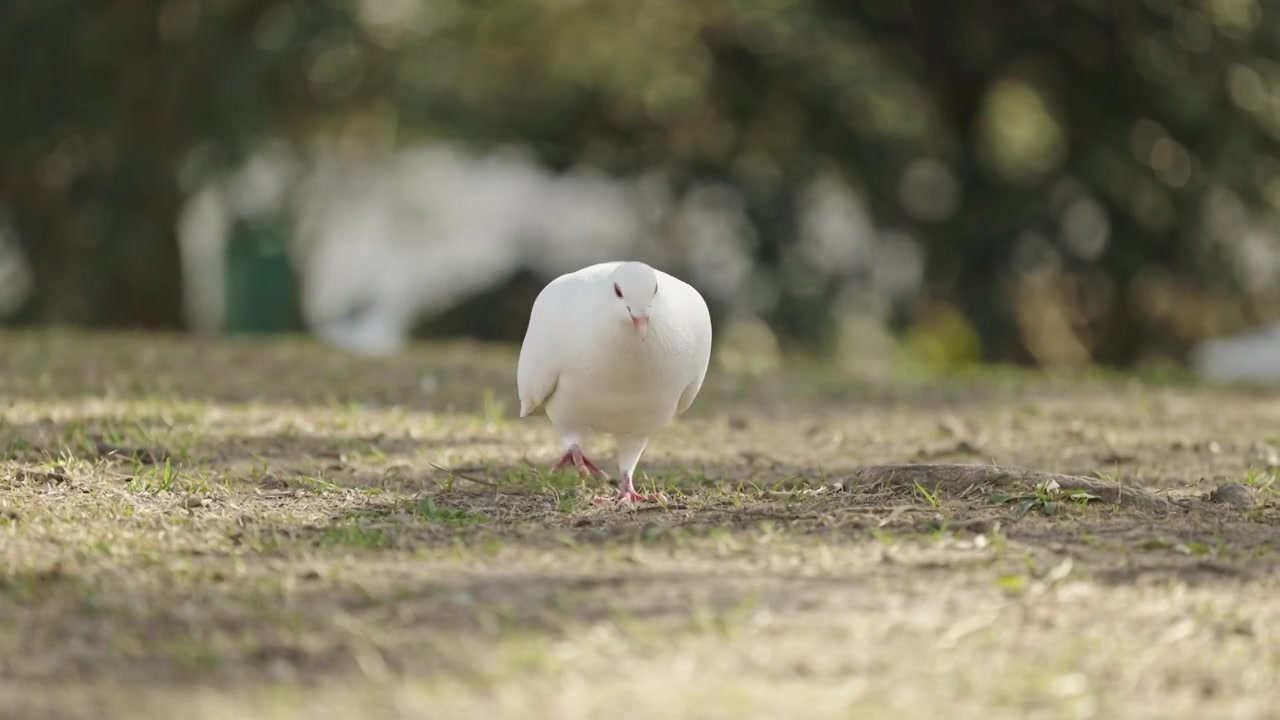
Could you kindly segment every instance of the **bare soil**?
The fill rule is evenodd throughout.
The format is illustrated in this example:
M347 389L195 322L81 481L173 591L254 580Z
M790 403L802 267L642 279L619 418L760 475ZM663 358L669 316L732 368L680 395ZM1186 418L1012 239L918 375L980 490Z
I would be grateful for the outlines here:
M299 339L214 340L144 334L0 333L0 718L127 718L829 717L1076 718L1271 718L1280 690L1280 485L1280 406L1273 392L1101 376L1059 378L998 370L939 381L876 383L834 370L797 366L756 378L715 369L693 412L649 445L640 485L664 491L670 503L622 508L592 503L608 485L548 471L559 452L546 419L516 419L513 348L426 344L389 359L360 359ZM612 470L611 446L605 441L588 453Z

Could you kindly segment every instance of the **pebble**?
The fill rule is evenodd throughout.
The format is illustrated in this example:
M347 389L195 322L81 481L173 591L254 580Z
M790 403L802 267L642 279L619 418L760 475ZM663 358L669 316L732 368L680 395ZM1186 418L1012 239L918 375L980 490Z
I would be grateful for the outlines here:
M1228 482L1220 485L1208 495L1211 502L1240 507L1253 507L1257 504L1252 490L1244 484L1237 482Z

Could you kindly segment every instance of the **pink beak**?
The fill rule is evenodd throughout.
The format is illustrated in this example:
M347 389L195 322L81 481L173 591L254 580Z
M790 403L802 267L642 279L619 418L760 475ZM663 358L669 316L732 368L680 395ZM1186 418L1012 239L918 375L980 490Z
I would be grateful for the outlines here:
M632 315L631 318L634 326L639 333L642 340L644 340L647 336L647 332L649 319L647 315Z

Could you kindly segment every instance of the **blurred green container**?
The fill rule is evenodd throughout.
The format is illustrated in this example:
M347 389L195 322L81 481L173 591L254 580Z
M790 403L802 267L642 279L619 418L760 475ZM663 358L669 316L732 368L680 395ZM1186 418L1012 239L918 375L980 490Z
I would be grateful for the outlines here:
M236 219L227 251L225 332L232 334L293 332L301 329L298 282L287 252L288 225L283 217L272 217L252 220Z

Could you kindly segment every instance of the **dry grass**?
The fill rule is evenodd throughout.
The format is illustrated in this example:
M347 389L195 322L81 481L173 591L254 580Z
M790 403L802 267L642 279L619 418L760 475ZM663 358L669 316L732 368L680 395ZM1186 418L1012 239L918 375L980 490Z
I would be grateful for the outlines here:
M933 384L869 385L830 371L793 370L758 381L717 372L692 416L653 444L640 468L673 502L623 511L590 503L602 486L546 472L556 448L545 420L515 421L512 351L463 345L424 346L390 360L361 360L297 340L221 340L59 333L0 335L0 717L258 718L691 717L983 717L1265 717L1280 694L1280 511L1273 487L1280 406L1262 393L1092 378L1048 380L1003 373ZM1055 486L1015 468L1091 476L1095 484ZM1245 485L1235 504L1209 501L1210 490L1231 479ZM889 463L972 464L980 468L868 468Z

